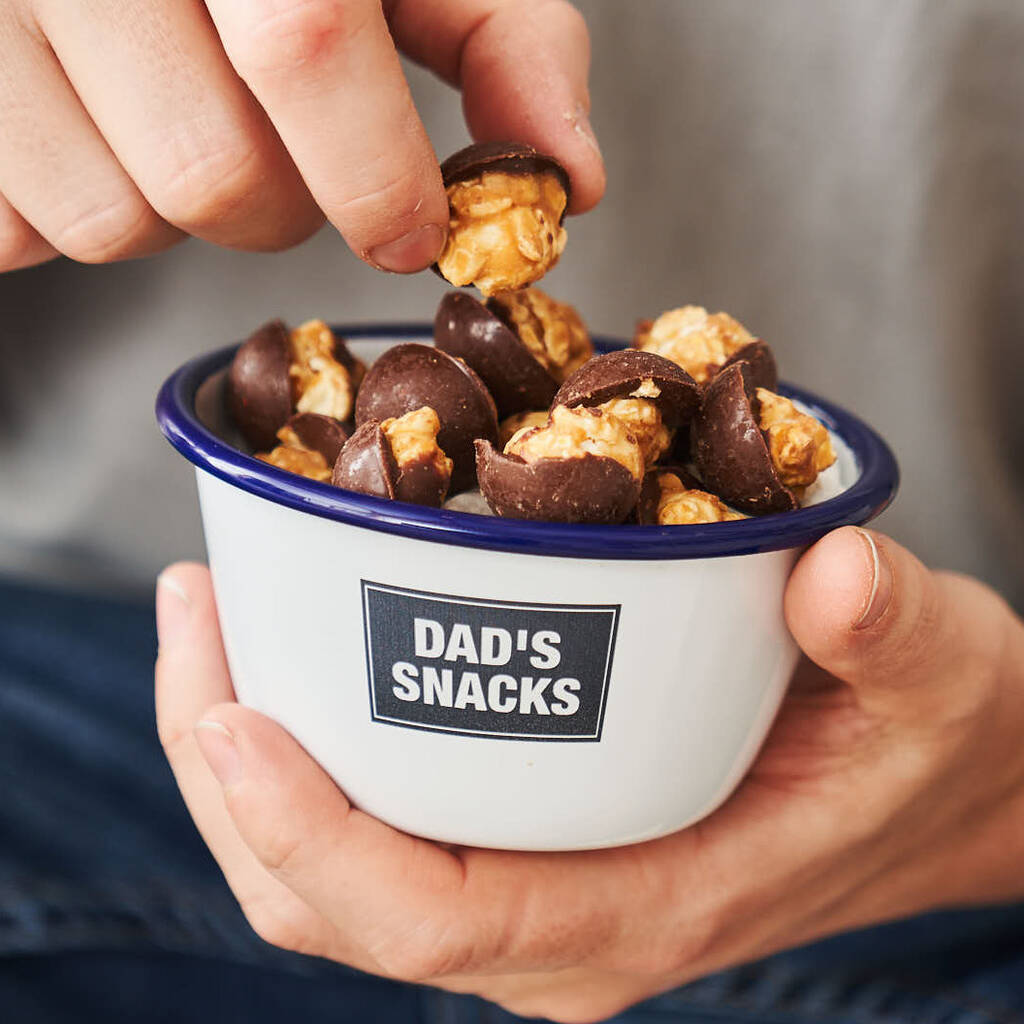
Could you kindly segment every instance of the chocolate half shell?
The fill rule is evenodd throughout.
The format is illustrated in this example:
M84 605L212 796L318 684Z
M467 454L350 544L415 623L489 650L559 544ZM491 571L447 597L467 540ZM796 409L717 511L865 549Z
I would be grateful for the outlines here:
M321 321L311 321L292 331L279 318L263 325L240 346L229 369L226 392L228 410L242 434L255 451L275 446L277 433L295 409L295 395L290 370L297 357L295 336L310 328L325 331L330 331ZM343 339L330 332L331 345L329 355L346 370L352 390L357 387L364 371L364 365L352 355Z
M400 501L440 508L447 496L449 487L448 478L439 472L435 463L428 459L420 459L400 467L398 476L394 483L395 498Z
M635 397L646 398L657 406L666 425L673 427L690 422L699 405L701 389L691 376L671 361L654 353L636 349L621 349L591 359L566 380L555 395L553 405L593 407L618 398ZM649 379L658 389L657 397L634 393Z
M439 472L436 465L429 459L415 460L400 468L380 421L372 420L361 425L344 446L334 466L332 481L334 486L377 497L440 508L446 497L448 490L448 479Z
M545 458L530 463L518 457L499 453L489 441L478 440L476 444L477 474L481 491L494 513L500 517L573 523L614 524L624 522L639 498L640 482L622 464L612 458L590 454L563 459Z
M657 478L664 473L671 473L679 478L684 488L702 490L703 486L687 469L677 466L667 465L658 467L647 472L642 480L640 495L636 508L636 522L642 525L658 525L658 509L661 499L661 489Z
M690 462L692 455L691 433L693 424L692 419L691 422L677 429L673 438L672 446L667 456L669 460L678 463Z
M750 376L755 388L761 387L774 392L777 388L778 378L776 361L770 347L764 342L760 340L755 340L737 350L723 364L718 373L739 362L746 362L750 369Z
M441 165L443 184L446 189L452 184L474 178L486 172L504 172L514 174L533 174L554 173L558 178L567 196L567 208L571 200L570 180L566 169L552 157L541 153L529 145L508 141L497 141L470 145L448 157Z
M557 382L531 353L513 330L487 307L465 292L449 292L442 299L435 316L434 337L437 348L464 361L477 373L493 396L500 419L524 410L549 407L557 389Z
M293 431L302 445L321 454L329 466L334 465L342 448L350 437L349 430L339 421L331 417L315 413L298 413L288 419L285 426Z
M759 404L749 363L741 361L721 371L706 387L700 408L690 428L694 461L705 488L738 510L755 515L793 510L799 507L796 497L780 480L759 422Z
M494 443L497 439L497 411L492 397L477 374L460 360L436 348L416 343L405 343L387 350L368 370L357 395L355 413L357 428L372 420L383 421L428 406L434 409L441 423L437 444L454 463L451 485L451 493L472 487L475 477L474 440L481 437Z
M261 326L241 345L232 361L227 378L226 398L229 413L248 443L257 451L273 448L277 442L276 434L292 413L292 399L288 372L291 359L289 330L281 320L273 320Z
M397 465L379 420L372 420L361 425L343 447L334 465L332 485L360 493L391 500L396 498L394 484L398 474Z

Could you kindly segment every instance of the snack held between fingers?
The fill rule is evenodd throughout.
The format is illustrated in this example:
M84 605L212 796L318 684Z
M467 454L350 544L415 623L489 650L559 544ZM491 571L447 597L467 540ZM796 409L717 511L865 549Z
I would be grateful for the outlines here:
M485 295L520 289L540 279L558 260L565 247L567 237L563 222L570 197L569 175L553 158L537 152L533 147L508 141L471 145L448 158L440 167L450 209L449 238L436 264L439 274L456 286L473 284Z

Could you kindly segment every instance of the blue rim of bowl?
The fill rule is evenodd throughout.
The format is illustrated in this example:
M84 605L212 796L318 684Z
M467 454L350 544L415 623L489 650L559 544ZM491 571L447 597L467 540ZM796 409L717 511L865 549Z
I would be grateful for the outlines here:
M799 388L780 386L779 391L804 403L850 447L861 473L855 483L836 497L796 511L726 523L663 527L630 525L605 526L551 523L497 518L388 501L343 490L282 471L248 455L221 440L198 420L194 406L197 389L208 377L227 366L238 346L233 345L196 357L177 369L163 384L156 401L157 423L172 446L198 468L250 494L299 511L357 526L411 538L459 546L538 555L593 559L638 560L687 559L743 555L805 546L842 525L861 525L876 517L893 500L900 477L895 457L883 439L858 417ZM334 329L350 341L389 339L430 341L433 329L427 323L339 326ZM598 352L623 347L624 341L610 338L594 338Z

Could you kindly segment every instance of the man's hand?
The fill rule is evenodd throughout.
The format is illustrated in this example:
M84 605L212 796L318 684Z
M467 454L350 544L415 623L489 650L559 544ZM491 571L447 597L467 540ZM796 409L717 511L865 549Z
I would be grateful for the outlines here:
M397 273L420 270L435 260L447 234L448 210L437 162L403 76L395 46L462 90L467 124L477 139L514 138L557 156L573 177L573 212L585 211L599 200L605 183L602 162L587 118L589 45L583 18L564 0L383 0L322 0L50 0L0 0L0 272L44 261L62 253L82 262L105 262L158 252L189 234L240 249L275 250L299 243L330 219L360 259Z
M626 848L571 854L532 854L445 847L401 834L356 809L283 728L233 701L208 576L200 566L179 565L165 572L157 591L161 646L157 669L157 711L161 738L190 811L254 928L272 944L345 962L367 971L482 995L520 1014L570 1021L597 1021L638 1000L698 976L834 932L936 907L1004 900L1024 895L1024 627L993 592L969 579L932 572L884 536L845 527L816 544L799 562L786 591L786 618L806 657L756 767L731 799L706 821L666 838Z

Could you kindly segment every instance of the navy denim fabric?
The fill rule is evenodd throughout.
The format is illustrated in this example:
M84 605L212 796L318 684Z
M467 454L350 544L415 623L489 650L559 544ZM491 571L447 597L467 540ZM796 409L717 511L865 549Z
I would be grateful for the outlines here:
M0 583L0 1021L18 1024L142 1021L152 1024L302 1021L306 1024L361 1022L510 1022L518 1019L478 999L375 979L343 967L269 948L249 928L185 811L157 742L152 709L153 622L151 608ZM936 914L840 937L711 976L640 1005L616 1019L622 1022L880 1024L887 1021L938 1024L1024 1023L1024 910L1023 906Z

